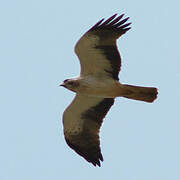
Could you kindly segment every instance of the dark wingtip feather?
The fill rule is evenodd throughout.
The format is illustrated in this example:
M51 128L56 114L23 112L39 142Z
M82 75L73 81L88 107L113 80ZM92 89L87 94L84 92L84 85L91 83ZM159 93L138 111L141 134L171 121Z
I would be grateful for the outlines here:
M121 19L122 19L122 17L126 14L122 14L116 18L110 23L107 25L111 25L110 26L115 24L116 23Z
M101 160L103 163L103 157L101 153L100 153L98 157L99 158L92 159L88 161L93 164L94 166L98 165L97 166L101 167Z
M101 26L102 26L106 25L114 19L117 15L118 14L114 14L114 15L107 19L106 21L101 24Z
M83 149L80 149L82 148L78 145L73 144L70 140L67 140L69 139L65 137L66 142L68 145L70 147L77 153L90 163L92 163L95 167L96 165L100 167L101 167L101 161L103 161L103 157L101 153L100 151L98 154L91 153L91 151L89 155L89 151L88 153L86 149L85 150Z
M100 160L103 161L104 161L102 154L100 154Z
M125 14L124 13L119 16L116 15L118 14L115 14L109 18L105 21L104 22L104 18L97 22L88 32L100 29L106 29L106 28L115 32L118 32L119 36L122 34L123 34L129 30L130 28L131 27L127 27L132 23L125 23L128 21L129 17L124 18L126 19L121 19L123 18Z
M92 159L87 161L91 163L96 167L96 165L100 167L101 167L101 162L102 160L100 159ZM101 161L100 161L100 160L101 160Z
M127 18L126 18L119 22L112 26L117 27L118 27L125 23L129 18L128 16Z
M91 31L97 28L101 23L104 19L105 18L102 19L95 24L91 29L88 30Z
M100 161L98 161L96 162L99 167L101 167Z
M126 32L132 28L131 27L123 29L124 31L125 32Z
M127 27L133 23L129 23L125 24L119 27L122 28L122 29L126 27Z

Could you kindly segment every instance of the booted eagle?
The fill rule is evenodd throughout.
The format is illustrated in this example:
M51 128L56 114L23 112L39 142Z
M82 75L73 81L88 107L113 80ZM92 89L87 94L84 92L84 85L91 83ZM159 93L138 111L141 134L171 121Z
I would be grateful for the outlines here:
M143 87L124 84L120 84L118 76L121 65L121 58L117 48L116 41L119 37L126 33L130 28L131 23L127 23L129 17L123 19L124 14L118 16L116 14L105 21L103 19L98 22L89 30L85 33L77 43L75 47L75 52L80 61L81 67L81 71L80 76L76 78L67 79L60 85L76 93L74 100L72 102L64 112L63 117L64 133L67 144L77 153L89 162L96 166L96 165L101 166L100 162L103 161L103 158L100 147L99 131L104 118L114 103L114 99L117 97L123 97L131 99L143 101L151 103L157 98L157 89L153 87Z

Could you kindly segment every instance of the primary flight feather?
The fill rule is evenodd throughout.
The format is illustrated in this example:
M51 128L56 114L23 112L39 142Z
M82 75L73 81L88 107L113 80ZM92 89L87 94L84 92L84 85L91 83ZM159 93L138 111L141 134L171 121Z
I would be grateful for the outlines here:
M157 97L157 89L153 87L144 87L122 84L119 81L118 75L121 67L121 58L117 48L116 41L119 37L127 32L131 23L127 23L129 17L123 19L124 14L117 17L117 13L105 21L103 19L98 22L89 30L85 33L77 43L75 47L75 51L80 61L81 67L81 72L79 77L66 80L60 85L76 93L76 95L73 101L64 112L63 117L64 133L66 142L72 149L89 162L96 166L96 165L101 166L101 162L103 158L100 147L99 133L102 122L107 113L113 104L116 97L121 97L148 102L153 102Z

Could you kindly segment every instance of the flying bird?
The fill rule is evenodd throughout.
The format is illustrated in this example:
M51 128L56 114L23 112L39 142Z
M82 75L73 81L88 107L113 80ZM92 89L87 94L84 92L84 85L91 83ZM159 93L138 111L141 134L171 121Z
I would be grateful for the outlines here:
M101 166L101 162L103 158L100 147L100 143L99 132L104 118L114 103L114 99L117 97L123 97L135 100L138 100L151 103L156 99L158 93L157 88L151 87L145 87L123 84L119 82L118 76L121 66L121 58L117 48L116 40L130 29L130 23L126 23L130 17L124 18L124 14L118 16L116 14L106 20L103 19L98 22L82 36L75 46L75 52L80 61L81 69L80 76L75 78L67 79L63 81L62 86L76 93L74 100L72 102L63 113L63 122L65 139L67 143L72 149L86 160L94 165Z

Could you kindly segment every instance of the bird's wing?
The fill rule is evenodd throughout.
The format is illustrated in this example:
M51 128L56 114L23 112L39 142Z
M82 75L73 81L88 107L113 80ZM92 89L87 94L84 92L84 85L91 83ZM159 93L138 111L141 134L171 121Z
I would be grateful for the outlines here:
M88 162L92 163L95 167L96 165L100 166L100 161L104 161L101 153L99 136L99 132L103 119L113 104L115 99L111 98L103 98L89 97L80 95L76 95L76 96L73 101L65 111L63 115L63 120L65 140L70 147L81 156L85 158Z
M127 32L130 28L129 25L132 23L126 23L126 22L129 18L129 17L122 19L124 15L125 14L119 15L121 16L116 17L117 13L105 21L103 22L104 19L101 20L94 25L89 31L85 33L77 43L75 47L75 51L80 61L81 67L81 76L85 76L86 75L91 74L95 75L95 73L100 74L111 77L114 79L118 80L118 75L120 70L121 62L121 58L116 45L116 40L123 34Z

